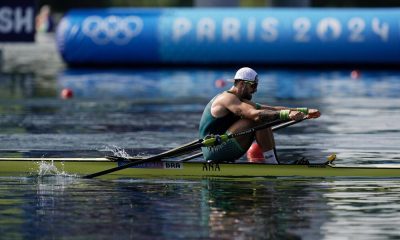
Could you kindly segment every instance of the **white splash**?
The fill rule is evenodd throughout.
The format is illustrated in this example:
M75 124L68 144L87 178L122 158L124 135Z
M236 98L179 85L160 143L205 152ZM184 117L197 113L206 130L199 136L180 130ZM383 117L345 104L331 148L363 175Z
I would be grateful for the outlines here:
M37 174L39 177L44 176L50 176L48 175L55 176L72 176L68 174L62 169L62 170L57 169L57 168L55 165L53 160L49 161L43 161L37 162L38 167L38 171Z
M107 151L112 152L113 156L121 157L126 158L132 157L125 151L126 150L117 146L110 146L112 147L106 146L104 150Z

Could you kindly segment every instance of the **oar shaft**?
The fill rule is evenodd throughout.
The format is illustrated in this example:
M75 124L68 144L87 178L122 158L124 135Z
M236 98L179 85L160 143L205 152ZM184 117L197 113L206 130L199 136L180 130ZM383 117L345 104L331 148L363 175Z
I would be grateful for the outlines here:
M249 129L247 130L236 133L231 134L227 137L231 138L235 138L241 136L247 135L255 132L259 130L275 126L275 125L285 122L279 119L274 121L265 123Z
M283 123L279 125L272 127L272 130L275 131L276 131L283 128L293 125L302 121L306 119L307 119L309 118L304 118L302 119L297 121L293 120L292 120L288 122Z
M124 169L147 162L158 161L164 158L175 156L180 154L189 152L199 148L203 146L202 142L194 143L195 142L194 140L191 144L187 144L180 147L176 148L175 152L169 151L164 152L154 156L149 157L145 159L132 162L113 168L102 171L87 175L83 177L88 179L96 177Z
M201 152L194 154L186 157L178 161L180 162L184 162L197 158L202 156L204 154Z

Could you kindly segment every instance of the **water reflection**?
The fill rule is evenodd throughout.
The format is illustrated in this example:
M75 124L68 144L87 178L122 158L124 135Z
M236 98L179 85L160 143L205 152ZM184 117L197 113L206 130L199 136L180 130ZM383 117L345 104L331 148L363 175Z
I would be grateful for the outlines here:
M400 97L400 72L396 71L379 71L367 70L363 71L356 77L349 71L341 70L343 71L283 71L275 72L275 77L277 84L275 91L276 97L285 99L288 98L296 99L313 98L353 98L362 97L385 98L396 98Z
M200 180L180 179L161 180L157 179L133 179L113 181L83 180L62 176L54 176L45 178L1 179L4 184L0 189L2 205L1 212L9 217L0 227L1 231L7 229L14 232L22 225L25 229L24 236L28 238L78 237L89 238L115 238L117 231L120 238L173 239L179 238L212 239L252 238L261 239L332 239L353 237L367 239L375 239L381 237L398 237L399 217L400 209L398 180L349 180L295 179L291 178L242 180L213 178ZM14 186L20 190L10 191L6 189ZM16 212L11 209L21 209Z
M270 181L239 182L234 181L229 183L216 180L212 181L205 181L206 187L204 187L203 202L207 203L209 214L210 237L217 238L221 237L227 239L232 235L245 239L253 237L260 239L300 239L305 237L305 233L300 230L305 229L318 229L321 224L321 222L307 216L307 212L312 211L312 208L323 207L325 209L326 205L323 200L319 201L320 195L309 195L309 183L300 181L292 181L288 182L271 179ZM326 216L317 216L313 215L322 221ZM313 206L306 203L317 200ZM318 238L319 234L314 233L312 238Z
M162 180L154 179L150 180L138 179L111 181L85 180L62 176L40 178L1 178L0 199L1 204L0 211L4 217L0 229L4 233L3 237L17 236L19 229L23 226L25 238L81 237L86 238L113 238L118 231L118 238L153 238L174 239L178 238L215 239L249 238L268 239L332 239L353 237L367 239L398 237L400 205L400 190L398 180L324 180L320 179L308 180L286 178L280 179L262 179L242 180L213 178L200 180L180 179Z
M69 88L73 90L77 97L82 98L102 99L117 98L145 100L163 100L184 99L189 102L192 102L199 98L208 98L219 91L215 84L215 80L229 76L226 72L219 71L195 70L189 70L185 71L177 70L160 70L154 69L152 70L135 71L129 70L109 71L73 70L65 71L59 76L58 81L61 88Z
M52 80L46 79L41 79L39 80L36 74L32 72L22 73L0 73L0 100L2 100L1 105L3 105L5 100L21 100L35 98L51 98L57 95L55 87L56 83Z
M207 99L225 89L229 88L232 83L226 82L233 77L235 69L213 70L190 69L184 70L170 70L149 69L145 70L116 70L112 71L72 70L64 71L58 78L58 83L61 88L71 88L78 98L94 98L98 99L109 98L150 99L184 99L188 101L193 101L198 98ZM298 99L336 97L387 97L391 98L400 96L400 72L364 71L361 76L357 78L351 77L350 71L308 71L264 70L259 70L260 80L257 97L263 99Z
M80 99L89 99L101 101L123 99L127 100L159 102L175 102L179 100L189 104L198 101L203 102L218 93L229 88L231 83L227 81L233 77L235 69L158 69L130 70L126 69L114 70L78 69L74 70L64 70L52 79L46 79L33 73L0 73L1 99L19 99L46 98L59 99L62 89L71 89L75 98ZM342 97L347 98L362 97L385 98L400 98L400 71L379 71L365 70L356 78L352 77L351 72L346 70L338 71L318 71L300 70L292 71L259 69L260 81L258 90L257 99L267 101L284 100L321 99Z
M366 239L378 239L382 238L389 239L395 239L399 237L400 219L400 189L399 181L395 180L378 181L362 180L357 181L335 181L318 183L318 185L327 187L334 190L325 192L323 196L327 201L332 210L329 211L330 219L322 224L321 229L326 236L331 236L330 239L334 239L332 235L336 236L336 238L348 238L353 235L355 238Z

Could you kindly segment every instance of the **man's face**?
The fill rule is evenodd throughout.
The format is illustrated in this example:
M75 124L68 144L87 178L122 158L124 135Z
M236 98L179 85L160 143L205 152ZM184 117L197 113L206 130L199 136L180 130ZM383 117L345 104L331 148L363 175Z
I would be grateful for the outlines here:
M244 88L242 96L243 99L251 100L252 99L252 95L257 91L258 82L248 81L243 81L244 85Z

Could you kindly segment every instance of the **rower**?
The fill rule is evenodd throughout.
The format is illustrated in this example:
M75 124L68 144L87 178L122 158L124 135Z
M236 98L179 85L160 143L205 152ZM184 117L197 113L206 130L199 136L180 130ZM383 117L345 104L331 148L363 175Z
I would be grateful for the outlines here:
M290 120L302 120L306 115L310 118L317 118L321 115L317 109L297 108L296 109L285 107L264 105L251 101L254 93L256 93L258 85L258 74L252 69L248 67L244 67L237 71L233 80L233 86L228 90L217 95L208 103L203 112L199 126L199 131L200 139L210 135L230 134L246 130L261 124L279 119L283 121ZM263 153L262 163L279 164L277 157L274 138L271 128L265 128L254 133L230 139L224 143L211 147L202 147L203 157L208 161L227 162L238 159L246 153L254 140L258 143Z

